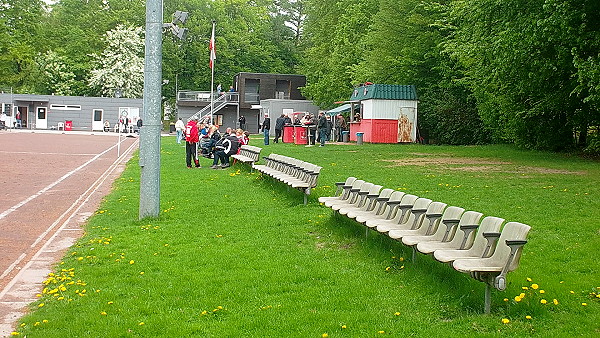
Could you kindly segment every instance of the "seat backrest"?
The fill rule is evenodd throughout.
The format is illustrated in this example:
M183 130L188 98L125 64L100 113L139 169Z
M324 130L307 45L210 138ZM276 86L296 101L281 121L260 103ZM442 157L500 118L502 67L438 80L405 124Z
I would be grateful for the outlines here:
M340 185L336 183L337 188L335 194L332 196L339 196L340 199L344 199L344 198L347 194L348 189L344 189L345 186L352 186L352 184L358 179L355 177L349 177L344 181L343 185Z
M313 164L313 168L311 170L317 175L310 175L309 180L310 186L312 187L316 187L318 182L318 177L322 168L322 167L314 165Z
M467 246L470 255L476 257L481 257L484 252L488 242L487 240L483 235L484 233L495 232L499 232L500 228L502 224L505 220L501 218L490 216L484 218L479 227L477 233L474 237L473 245L470 248Z
M410 213L409 211L414 205L416 201L419 197L415 195L407 194L402 195L401 203L393 210L395 210L391 217L393 218L394 222L399 224L404 222Z
M459 248L463 242L464 239L466 247L464 248L468 248L472 245L475 234L474 231L470 233L466 233L460 230L460 226L465 225L478 225L483 214L479 212L471 211L467 211L462 214L458 226L452 232L449 236L450 241L452 248Z
M383 215L388 219L392 218L394 216L393 211L395 207L394 205L385 203L384 204L381 208L379 214ZM398 191L393 191L389 198L389 202L393 202L400 201L405 194L404 192Z
M374 212L372 213L378 215L385 211L385 201L380 201L374 200L367 204L369 204L365 209L365 210ZM380 190L378 198L384 198L389 200L389 199L394 191L393 189L386 188L384 189Z
M422 222L425 213L417 213L421 210L426 210L432 202L432 200L425 198L419 198L414 202L413 206L407 214L402 223L398 223L401 227L405 227L409 229L415 229L419 228Z
M358 205L362 208L360 209L365 211L368 210L371 205L370 200L366 197L368 196L362 196L362 201L360 205ZM370 189L368 193L368 195L379 195L382 188L382 186L380 185L373 185Z
M364 182L360 187L360 193L368 192L366 193L368 193L373 186L375 184L368 182ZM359 206L359 204L362 199L361 200L361 195L357 192L351 197L350 202L351 203L356 206Z
M454 206L450 206L444 210L443 214L439 221L438 221L436 229L432 229L431 231L435 231L432 236L432 239L436 241L441 241L444 237L448 228L442 223L446 220L456 220L460 219L465 210L462 208ZM451 239L457 227L454 226L448 236L449 239Z
M490 263L496 266L504 266L507 262L511 252L510 247L506 244L506 240L526 240L529 231L531 227L525 224L517 222L509 222L504 226L495 251L490 258ZM518 267L522 249L518 249L507 271L513 271Z
M343 196L342 200L347 201L345 202L350 203L350 201L353 201L358 194L357 192L352 192L351 190L353 190L360 189L366 182L363 180L355 180L353 184L352 185L351 189L347 191L347 194Z
M419 224L414 225L413 229L419 229L415 235L425 235L430 234L436 231L438 227L441 217L426 217L428 216L437 215L441 215L445 208L446 208L447 204L440 202L431 202L428 206L426 211Z

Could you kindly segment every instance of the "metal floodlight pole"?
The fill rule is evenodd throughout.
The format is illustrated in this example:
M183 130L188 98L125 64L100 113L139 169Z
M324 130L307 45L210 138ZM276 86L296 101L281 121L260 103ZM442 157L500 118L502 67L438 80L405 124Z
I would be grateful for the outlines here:
M162 77L162 41L163 15L162 0L146 0L146 27L145 50L144 85L143 104L143 126L140 130L140 158L139 162L141 169L139 219L158 216L160 211L160 143L161 121L161 105L162 97L161 93Z

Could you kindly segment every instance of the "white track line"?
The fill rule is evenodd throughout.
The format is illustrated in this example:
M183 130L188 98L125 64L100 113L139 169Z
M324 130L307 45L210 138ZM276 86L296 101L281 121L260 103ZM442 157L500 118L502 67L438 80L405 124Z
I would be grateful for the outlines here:
M9 154L23 154L28 155L26 154L33 155L50 155L57 156L55 155L66 156L93 156L97 154L91 153L82 153L76 154L78 153L72 154L57 153L43 152L35 152L15 151L4 151L0 150L0 153Z
M0 293L0 300L12 288L19 278L18 277L31 266L32 262L42 253L57 235L71 220L84 205L88 202L90 198L106 180L110 175L137 145L138 139L119 157L107 170L57 219L44 233L39 236L31 247L33 247L38 243L72 210L73 210L69 217L64 221L60 227L46 242L19 272L6 286ZM18 264L27 256L23 253L9 268L0 275L0 280L13 271ZM73 209L77 204L78 206L74 211Z
M113 145L101 153L95 156L80 166L64 175L60 178L54 182L37 192L37 193L30 196L24 200L20 202L14 206L6 210L0 214L0 220L4 218L16 210L29 202L45 193L47 191L55 186L67 178L96 160L103 155L117 146L118 145Z

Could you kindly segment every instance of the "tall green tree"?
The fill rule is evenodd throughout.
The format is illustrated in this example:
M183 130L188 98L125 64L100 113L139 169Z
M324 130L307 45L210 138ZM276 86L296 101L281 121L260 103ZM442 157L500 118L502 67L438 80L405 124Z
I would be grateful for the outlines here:
M581 129L582 120L588 120L590 109L584 98L584 90L578 94L577 72L574 62L573 51L581 47L582 40L577 38L582 19L570 20L575 17L585 17L585 6L574 6L575 2L538 0L528 1L473 0L469 1L454 1L450 19L457 28L447 46L449 52L467 69L466 78L476 96L481 117L496 139L517 143L523 146L547 149L564 149L574 144L573 134ZM592 46L598 47L598 42L591 42Z
M26 92L31 91L35 86L33 82L37 73L37 69L35 61L39 46L37 39L40 27L39 22L45 16L44 3L40 0L0 0L0 30L3 32L0 36L0 87L12 87L17 91L22 91Z
M306 3L307 13L304 35L306 46L300 68L302 72L307 75L308 82L303 92L323 108L333 107L334 102L347 99L350 95L353 84L353 69L363 58L366 50L365 37L371 27L373 15L379 10L379 0L363 0L359 1L343 0L322 1L310 0Z

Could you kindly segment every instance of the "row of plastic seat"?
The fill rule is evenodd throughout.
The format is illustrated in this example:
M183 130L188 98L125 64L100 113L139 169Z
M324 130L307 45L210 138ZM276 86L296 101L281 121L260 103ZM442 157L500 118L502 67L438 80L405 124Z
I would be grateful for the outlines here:
M307 197L310 193L312 188L316 187L319 174L322 167L303 161L291 157L275 154L271 154L268 156L262 158L266 161L264 165L259 165L253 164L253 168L262 173L272 177L284 183L293 188L298 189L304 192L304 204L307 205Z
M522 249L530 229L528 225L516 222L507 222L500 233L501 227L505 220L501 218L490 216L484 218L482 213L465 209L398 191L350 177L346 181L336 183L338 189L335 196L318 198L321 203L339 213L355 220L369 229L387 235L391 238L399 241L413 249L413 257L418 252L429 255L441 262L449 264L458 271L469 274L474 278L487 284L485 311L489 313L491 285L500 291L506 288L506 274L518 267Z

